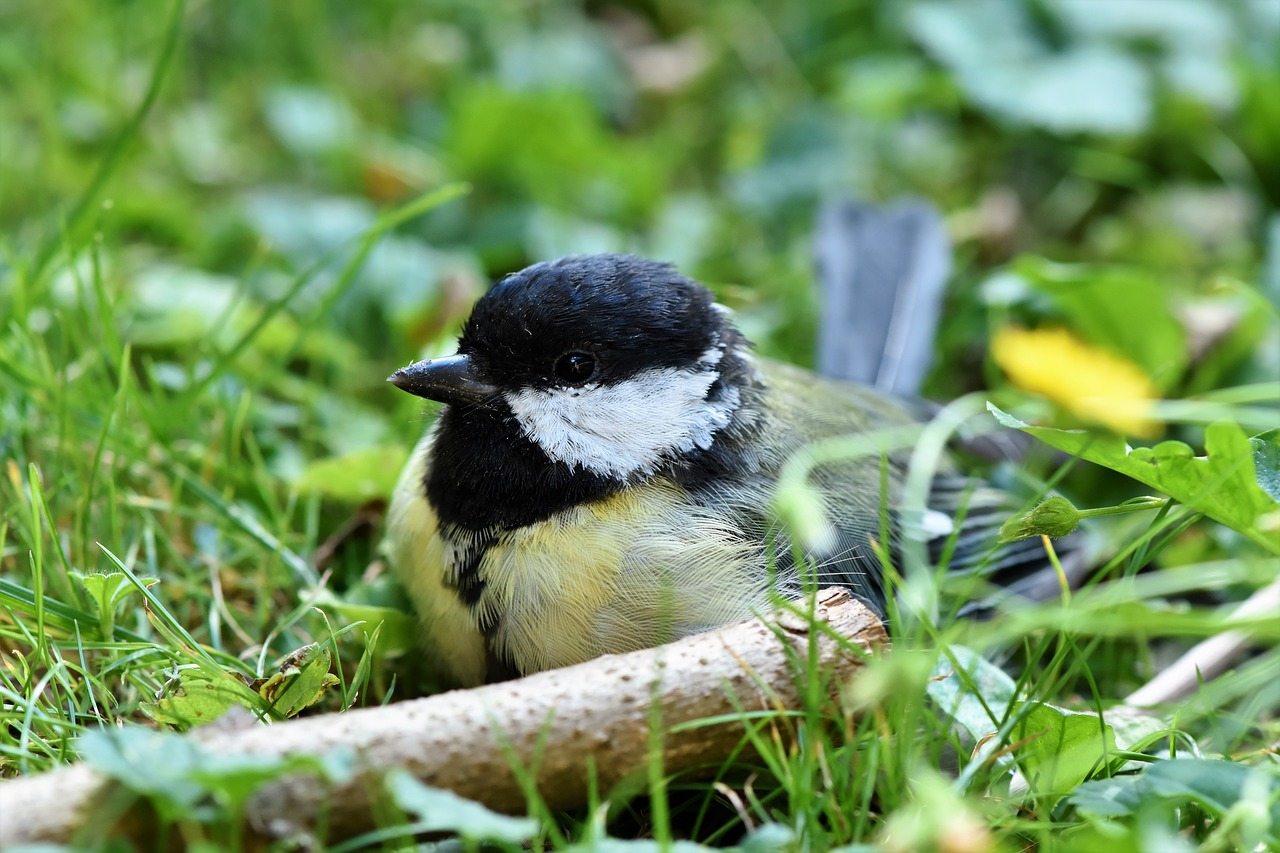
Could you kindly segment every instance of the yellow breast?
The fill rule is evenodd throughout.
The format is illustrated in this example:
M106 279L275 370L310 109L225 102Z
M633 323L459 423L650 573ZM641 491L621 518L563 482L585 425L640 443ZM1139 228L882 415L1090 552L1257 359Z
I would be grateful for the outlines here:
M487 552L481 566L486 588L480 599L481 612L499 616L495 647L525 672L567 665L602 655L649 647L729 621L763 603L766 580L762 547L724 519L690 502L687 493L674 483L659 481L566 511L542 523L508 533Z
M449 582L459 568L454 561L457 551L444 537L419 484L429 438L420 443L394 497L388 521L393 563L417 606L436 667L463 685L483 682L487 647L525 673L573 664L602 655L648 647L747 616L767 603L766 559L759 531L745 532L733 518L694 503L682 487L663 479L570 509L531 526L499 533L478 564L483 590L474 608L463 604Z

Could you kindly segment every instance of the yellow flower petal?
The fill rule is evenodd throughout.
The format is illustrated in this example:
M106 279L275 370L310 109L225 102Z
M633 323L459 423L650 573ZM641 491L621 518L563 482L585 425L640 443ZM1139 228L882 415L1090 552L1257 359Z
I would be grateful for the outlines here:
M1143 371L1132 362L1092 346L1062 328L1030 330L1006 326L997 332L992 342L992 355L1014 385L1024 390L1039 394L1059 404L1083 420L1103 425L1118 432L1152 438L1159 433L1159 424L1151 418L1152 401L1157 397L1156 387Z

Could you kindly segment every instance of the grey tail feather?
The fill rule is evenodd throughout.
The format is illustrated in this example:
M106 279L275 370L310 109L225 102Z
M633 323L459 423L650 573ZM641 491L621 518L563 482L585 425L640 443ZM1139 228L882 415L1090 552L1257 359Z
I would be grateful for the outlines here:
M828 204L818 215L814 250L823 293L823 309L819 337L818 369L826 376L854 381L903 397L917 394L932 361L935 335L944 289L950 272L951 249L940 213L926 201L906 199L881 207L846 199Z

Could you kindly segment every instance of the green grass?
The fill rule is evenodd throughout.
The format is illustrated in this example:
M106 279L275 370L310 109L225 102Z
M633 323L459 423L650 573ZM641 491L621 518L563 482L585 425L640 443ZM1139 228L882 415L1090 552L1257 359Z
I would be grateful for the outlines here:
M1154 68L1180 50L1150 34L1111 45L1152 76L1143 122L1120 132L1085 126L1067 102L1059 127L1018 111L1017 86L986 80L931 40L915 12L854 0L814 9L782 3L624 4L622 13L564 3L167 4L17 1L0 10L0 500L0 777L35 775L75 760L78 736L117 725L183 728L155 722L157 700L188 678L268 677L297 649L320 643L338 680L305 713L334 713L418 694L412 623L379 558L377 513L405 454L427 422L415 400L387 389L384 376L420 353L446 349L471 300L491 278L548 255L608 247L665 256L715 288L765 354L809 362L816 305L808 252L812 212L826 193L930 197L948 214L957 262L929 392L1068 427L1071 418L1009 385L987 351L990 332L1004 324L1066 325L1090 343L1133 359L1168 400L1163 436L1203 452L1207 423L1234 420L1251 434L1277 424L1280 175L1275 170L1280 29L1262 4L1222 4L1226 43L1192 45L1233 95L1216 101ZM736 845L754 828L759 849L875 844L884 849L1090 849L1107 837L1120 849L1221 849L1275 842L1274 805L1238 794L1220 809L1143 788L1140 807L1110 823L1061 798L1076 786L1011 796L1006 765L981 759L938 702L934 664L954 643L973 648L1009 671L1018 697L1078 711L1107 711L1194 641L1228 627L1230 607L1276 577L1263 515L1249 520L1203 503L1215 484L1142 486L1102 465L1059 464L1045 452L988 473L1033 495L1048 481L1082 507L1102 510L1147 492L1178 498L1159 508L1097 520L1104 580L1065 599L974 624L895 618L894 650L834 704L816 686L801 712L752 726L758 758L721 767L715 783L652 771L641 794L600 813L551 814L533 805L544 850L610 835ZM1175 734L1138 743L1148 763L1174 749L1274 771L1280 701L1280 630L1257 618L1253 654L1160 719ZM173 808L173 837L234 849L240 839L223 819L242 791L225 780L206 783L227 797ZM698 72L664 90L640 84L651 53L617 46L645 28ZM1001 690L984 683L966 694L991 705L1001 746L1036 767L1018 728L1039 706L998 707ZM1090 41L1046 4L1013 3L1064 55ZM1084 746L1085 772L1104 779L1119 765ZM404 838L395 818L412 807L385 802L382 839ZM294 711L247 693L264 717Z

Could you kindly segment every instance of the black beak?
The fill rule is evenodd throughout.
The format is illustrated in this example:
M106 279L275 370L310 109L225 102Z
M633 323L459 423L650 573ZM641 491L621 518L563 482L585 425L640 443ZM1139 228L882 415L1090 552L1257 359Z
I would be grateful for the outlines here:
M497 387L482 380L470 355L457 354L444 357L416 362L393 373L387 380L397 387L414 395L448 404L474 404L481 403L498 393Z

